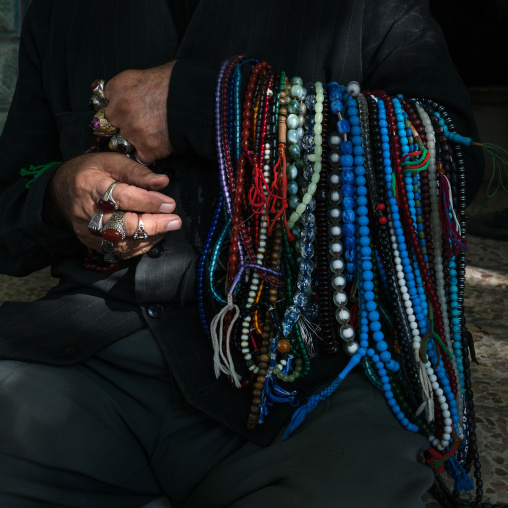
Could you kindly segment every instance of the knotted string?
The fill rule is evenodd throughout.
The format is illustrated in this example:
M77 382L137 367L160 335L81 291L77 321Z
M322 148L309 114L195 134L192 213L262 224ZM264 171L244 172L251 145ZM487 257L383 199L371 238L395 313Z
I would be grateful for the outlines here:
M230 343L231 335L236 321L240 315L240 310L238 306L233 303L233 297L232 293L228 293L227 300L227 304L213 319L210 326L212 345L214 352L214 368L215 376L218 378L221 372L229 376L237 388L241 388L240 377L236 372L231 354ZM227 329L225 340L224 339L224 327L226 317L230 311L234 311L234 315Z
M453 207L453 200L450 183L446 175L442 172L440 167L440 190L439 194L440 202L440 211L442 227L444 235L449 238L449 242L446 242L448 254L448 257L453 257L469 250L466 244L467 240L461 236L461 228ZM450 212L453 218L453 222L450 217Z
M37 166L30 165L28 169L24 168L20 169L20 176L24 177L25 176L29 176L32 178L26 183L25 188L29 189L34 180L40 177L46 171L54 166L62 164L61 162L54 162L43 165Z
M412 126L413 134L418 143L420 149L414 152L410 152L404 155L401 160L401 169L402 173L416 173L428 169L430 157L430 153L425 147L419 136ZM397 197L396 178L394 171L392 174L392 192L394 197ZM415 160L405 160L411 157L419 157Z
M418 417L425 409L425 416L428 423L430 423L434 420L435 410L432 386L432 384L430 381L427 370L424 364L418 356L418 351L419 350L415 349L415 354L419 369L419 376L422 389L424 397L424 400L415 413Z
M270 406L274 403L288 403L293 406L298 406L299 404L296 398L297 391L288 392L279 386L276 380L276 377L272 375L272 376L267 377L265 384L263 395L266 397L267 404Z
M280 143L278 148L279 156L278 160L273 170L274 172L274 180L270 189L270 197L271 195L269 210L270 208L270 213L277 213L271 223L269 221L268 234L270 236L277 220L282 216L287 235L290 241L295 240L287 224L287 216L286 211L288 207L287 198L287 167L285 153L285 147L284 143ZM280 166L282 166L282 174L280 178L282 186L282 192L280 198L276 193L279 187L278 185L279 175L276 169ZM279 211L276 210L276 203L279 199L282 202Z
M447 348L443 341L434 328L434 320L433 318L434 314L432 306L429 305L428 312L429 313L430 331L425 334L422 338L424 339L422 342L420 350L420 357L423 363L427 363L426 352L428 339L432 338L435 352L437 356L436 365L439 365L441 358L440 351L442 350L448 357L452 362L453 358L453 355Z
M251 209L253 213L259 215L263 213L267 207L268 203L267 193L269 195L269 188L260 166L256 164L253 169L252 175L253 179L253 183L249 193L249 201Z
M453 442L453 444L446 453L442 454L440 453L432 447L427 450L427 454L431 456L427 458L427 462L434 471L435 473L439 474L445 471L445 463L454 455L459 443L458 440Z
M332 395L342 382L350 371L361 361L363 355L357 352L350 360L348 364L331 384L317 395L313 395L308 398L308 402L295 411L289 425L284 433L283 440L287 440L291 435L303 422L308 413L310 413L316 407L318 403L325 400Z
M503 180L503 172L508 174L508 150L491 143L485 143L471 142L471 145L480 147L491 157L493 166L492 175L487 188L487 197L490 198L496 194L501 187L506 192L508 192L508 185ZM490 190L497 173L499 173L497 187L491 192Z
M459 491L471 491L474 489L474 485L473 481L467 474L456 457L453 454L445 463L446 470L454 480L454 490Z

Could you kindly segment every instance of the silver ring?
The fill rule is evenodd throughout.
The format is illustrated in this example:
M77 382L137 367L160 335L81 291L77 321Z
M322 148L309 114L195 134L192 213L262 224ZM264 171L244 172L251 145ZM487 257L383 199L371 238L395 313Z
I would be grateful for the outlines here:
M114 199L112 195L114 187L116 186L118 182L113 182L107 189L103 196L97 201L98 206L104 211L109 211L118 210L118 203Z
M135 149L133 145L129 142L120 134L116 134L110 139L109 144L109 148L114 151L124 154L132 153Z
M133 239L140 241L148 238L148 235L144 226L141 216L139 216L139 219L138 226L133 236Z
M106 98L104 93L105 81L104 79L96 79L90 86L92 92L95 97L102 102L107 106L108 102Z
M115 250L114 245L112 242L103 239L101 245L102 252L104 256L104 260L109 263L116 263L122 260L121 256L119 252Z
M137 162L142 165L147 166L149 166L153 163L145 163L138 159L137 155L134 152L133 157L135 160Z
M98 97L96 95L92 95L89 101L89 109L93 111L98 111L103 108L107 106L107 104Z
M88 230L93 234L97 236L101 236L103 228L103 215L104 213L102 209L99 209L92 217L89 223L88 224Z
M109 219L104 225L102 231L102 237L106 240L115 243L121 240L124 240L126 236L125 221L124 222L125 211L116 210Z

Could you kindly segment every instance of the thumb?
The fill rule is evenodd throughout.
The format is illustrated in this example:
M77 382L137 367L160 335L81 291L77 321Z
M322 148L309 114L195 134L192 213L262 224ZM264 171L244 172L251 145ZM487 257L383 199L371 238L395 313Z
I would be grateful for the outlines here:
M164 174L157 174L147 167L132 160L124 155L118 155L121 157L115 159L114 163L108 166L108 172L112 178L117 181L149 190L159 190L165 188L169 183L169 177Z

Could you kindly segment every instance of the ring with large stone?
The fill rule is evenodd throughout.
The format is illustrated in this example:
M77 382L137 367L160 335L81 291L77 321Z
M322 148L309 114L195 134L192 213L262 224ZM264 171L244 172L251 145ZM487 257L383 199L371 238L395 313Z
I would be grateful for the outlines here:
M140 241L148 238L148 235L144 226L141 216L139 216L139 219L138 226L133 236L133 239Z
M103 225L103 217L104 211L100 208L92 217L89 223L88 224L88 230L93 234L96 236L100 236L102 235Z
M134 146L126 140L121 134L118 133L109 139L109 148L114 151L124 154L130 153L135 150Z
M102 234L102 238L110 242L115 243L125 239L126 235L125 223L124 219L125 211L116 210L112 215L103 227Z
M103 239L101 246L102 252L104 256L104 260L108 263L116 263L122 260L120 253L114 249L114 244L110 241Z
M118 133L118 128L114 127L104 116L105 108L98 110L92 120L91 125L94 134L100 136L107 137L111 137Z
M118 210L118 203L114 199L112 194L114 188L118 182L113 182L107 189L103 196L97 201L99 208L103 211L111 211Z
M90 86L94 96L99 100L104 103L104 107L108 105L108 101L106 98L104 93L105 81L104 79L96 79Z

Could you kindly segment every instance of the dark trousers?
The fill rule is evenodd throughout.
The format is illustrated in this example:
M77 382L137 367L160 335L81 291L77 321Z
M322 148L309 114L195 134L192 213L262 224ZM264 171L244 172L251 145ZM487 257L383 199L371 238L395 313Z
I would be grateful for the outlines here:
M5 508L137 508L165 492L174 508L317 508L405 508L422 507L421 495L432 483L432 472L417 462L417 453L426 446L425 438L404 430L394 419L382 397L359 373L352 373L331 398L317 407L289 440L283 442L281 433L269 447L263 447L246 441L190 406L170 378L165 362L149 330L142 330L114 344L80 364L69 367L61 367L7 360L0 360L0 507Z

